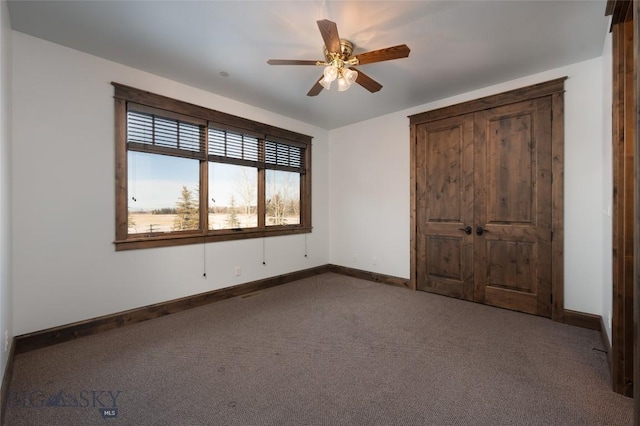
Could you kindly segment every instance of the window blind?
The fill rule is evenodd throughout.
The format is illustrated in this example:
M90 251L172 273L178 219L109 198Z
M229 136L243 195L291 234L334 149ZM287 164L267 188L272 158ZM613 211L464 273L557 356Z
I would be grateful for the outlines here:
M153 114L128 110L127 115L127 144L129 150L157 153L182 157L204 159L204 127L199 125L175 119L163 117Z
M209 127L208 134L209 153L208 157L210 161L222 162L255 167L305 173L305 148L301 146L261 139L253 136L216 128Z
M305 148L296 145L292 145L280 142L276 142L267 140L265 143L265 167L268 169L291 171L303 173L305 172Z
M210 161L222 162L254 167L259 167L260 163L259 146L259 140L255 137L231 131L209 127L208 132L209 140L208 138L209 151L208 156Z

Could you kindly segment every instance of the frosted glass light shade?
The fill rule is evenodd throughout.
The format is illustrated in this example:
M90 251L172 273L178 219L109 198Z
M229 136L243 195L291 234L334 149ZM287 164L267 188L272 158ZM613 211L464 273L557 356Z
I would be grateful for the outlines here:
M319 82L325 89L329 90L332 82L338 77L339 69L335 66L330 65L324 68L323 74L324 76Z
M322 78L319 82L319 84L323 86L326 90L330 90L331 82L333 82L326 79L327 78Z
M351 83L350 83L344 78L342 77L338 79L338 91L344 91L348 89L350 87Z
M348 83L349 81L349 85L355 82L358 76L358 75L357 71L351 69L345 68L347 69L343 69L342 74L345 80L346 79Z
M323 74L324 74L324 79L328 80L330 82L334 81L338 76L338 72L339 72L338 68L335 66L330 66L332 65L325 67Z

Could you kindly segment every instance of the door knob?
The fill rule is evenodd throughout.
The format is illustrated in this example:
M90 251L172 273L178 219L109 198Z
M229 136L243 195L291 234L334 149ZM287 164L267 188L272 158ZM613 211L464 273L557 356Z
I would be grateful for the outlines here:
M472 232L472 228L469 226L464 227L466 228L459 228L459 230L463 231L468 235L470 235Z
M478 226L476 229L476 233L478 236L482 236L485 233L489 233L489 231L488 230L484 230L481 226Z

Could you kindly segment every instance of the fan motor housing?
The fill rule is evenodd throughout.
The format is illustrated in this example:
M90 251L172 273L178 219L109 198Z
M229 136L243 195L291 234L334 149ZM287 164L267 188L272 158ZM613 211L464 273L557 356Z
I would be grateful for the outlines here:
M340 52L342 61L346 61L352 56L353 50L353 44L349 41L345 39L340 39ZM331 62L332 58L326 46L323 46L324 50L324 55L327 61L327 62Z

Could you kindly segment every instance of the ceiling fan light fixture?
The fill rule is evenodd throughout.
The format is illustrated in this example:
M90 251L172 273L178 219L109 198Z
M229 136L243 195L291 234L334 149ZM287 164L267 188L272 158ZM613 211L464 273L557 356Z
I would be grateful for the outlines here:
M355 70L353 70L346 68L341 68L339 73L338 84L338 91L345 91L356 81L358 74Z
M334 65L329 65L324 68L323 74L323 78L319 82L325 89L330 90L331 83L337 79L340 71L338 67Z
M329 65L327 66L326 66L323 73L324 75L324 79L329 82L333 81L338 77L339 71L338 67L334 65Z
M358 75L357 71L348 68L344 68L342 72L343 77L349 82L349 85L355 82L358 76Z
M338 91L344 91L348 89L350 87L351 83L349 83L346 79L341 77L341 78L338 79Z
M332 81L327 80L326 77L319 80L319 84L327 90L330 90L330 88Z

